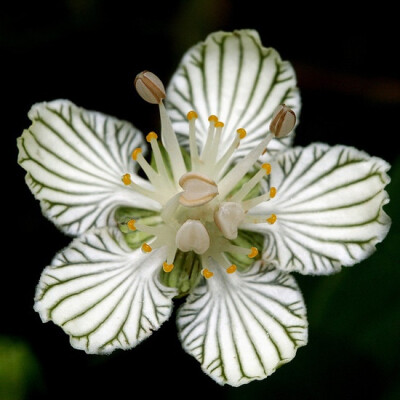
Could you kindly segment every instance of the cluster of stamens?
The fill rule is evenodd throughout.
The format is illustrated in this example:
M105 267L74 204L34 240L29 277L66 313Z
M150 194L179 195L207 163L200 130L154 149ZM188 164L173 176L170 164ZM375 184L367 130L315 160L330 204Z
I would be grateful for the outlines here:
M161 121L161 134L162 144L168 156L164 156L156 132L150 132L145 138L152 148L155 166L150 165L144 157L141 148L133 149L132 158L139 164L152 186L150 190L133 182L129 173L123 175L121 180L124 184L158 202L161 207L160 217L157 224L148 225L140 220L130 219L126 224L129 230L134 231L138 230L155 237L151 242L142 244L141 250L146 253L161 247L167 247L167 256L162 268L167 274L173 270L175 257L178 250L184 252L193 251L200 257L203 277L211 278L216 264L222 265L229 275L237 271L237 266L231 263L226 254L239 254L254 258L258 256L258 249L254 246L247 248L235 245L231 242L237 238L240 225L247 223L265 223L274 224L277 219L276 215L260 216L248 215L248 211L259 204L276 196L276 188L271 187L269 192L253 197L248 195L271 171L271 165L266 163L239 188L239 182L253 170L259 158L272 138L280 137L277 133L282 133L283 122L287 125L286 113L280 114L281 124L275 120L281 109L276 112L272 120L275 125L258 145L228 170L232 156L246 134L245 129L239 128L229 147L220 156L219 151L224 125L215 115L210 115L208 133L201 153L196 142L196 121L198 117L195 111L188 112L190 166L187 168L177 139L162 101L165 96L165 92L161 82L154 74L146 71L137 76L135 83L139 94L146 100L159 105ZM294 121L289 131L294 127Z

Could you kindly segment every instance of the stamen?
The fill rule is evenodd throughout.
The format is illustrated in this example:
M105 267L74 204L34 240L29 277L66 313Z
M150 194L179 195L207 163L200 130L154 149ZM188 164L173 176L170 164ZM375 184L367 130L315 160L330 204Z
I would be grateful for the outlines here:
M128 186L129 185L132 183L131 179L131 175L128 173L127 173L123 175L122 178L121 177L123 183Z
M152 184L159 187L164 188L165 186L165 179L162 179L162 178L153 168L146 160L143 156L141 148L136 148L132 153L132 158L136 161L137 161L140 166Z
M165 90L164 86L162 82L156 75L151 72L145 70L137 75L135 79L134 84L139 95L146 101L153 104L157 104L161 102L165 97Z
M208 121L210 122L208 130L206 142L203 148L201 155L201 159L202 159L209 154L213 142L213 138L215 130L215 125L218 121L218 120L217 116L213 115L209 116Z
M130 187L131 188L137 192L143 194L143 195L152 199L160 203L160 196L157 192L146 189L135 183L131 180L128 184ZM131 179L129 174L125 174L128 175L129 175L129 179Z
M256 197L252 198L248 200L242 201L242 204L241 202L242 207L245 212L256 206L261 203L266 201L270 200L271 197L269 192Z
M274 198L277 192L277 189L275 187L271 187L270 190L270 198Z
M142 149L140 148L135 148L137 149L133 150L132 155L132 159L136 161L137 161L137 158L140 153L142 153Z
M205 278L207 279L211 278L214 274L214 273L210 271L206 268L204 269L203 269L202 273Z
M161 175L161 185L162 183L165 191L167 187L171 188L171 185L174 186L171 181L170 176L165 165L164 160L161 153L159 145L157 140L158 136L155 132L151 132L146 136L146 140L150 143L152 150L157 170L158 174Z
M231 265L231 266L226 269L226 271L228 274L232 274L233 273L237 270L237 266L234 264Z
M149 133L146 137L147 142L149 142L150 143L153 139L157 140L158 139L158 135L156 133L152 131L152 132Z
M218 184L219 188L220 196L223 200L229 193L242 178L253 166L269 142L274 138L274 134L268 134L266 138L261 141L258 145L236 164L224 177Z
M194 111L189 111L187 115L187 117L189 121L189 140L190 152L191 158L192 170L198 166L199 162L199 157L196 140L196 133L195 122L198 117L196 112Z
M174 131L169 117L167 113L164 105L162 101L159 104L161 124L161 136L162 142L169 156L171 161L172 159L171 166L175 180L177 182L180 176L187 172L186 168L180 147L178 140Z
M237 130L238 135L239 133L239 138L242 139L245 137L246 137L247 133L245 129L241 128L240 128L238 129Z
M163 268L164 272L168 273L172 271L174 267L174 264L169 264L166 262L163 263Z
M239 201L243 200L248 193L262 180L265 175L266 172L264 168L262 168L247 182L231 197L231 201L239 202Z
M197 113L196 112L192 110L193 111L189 111L187 114L187 118L189 121L193 119L197 119L198 117Z
M212 170L213 176L218 176L218 174L221 174L226 166L228 161L232 155L239 145L241 139L245 137L246 135L246 131L242 128L241 128L237 130L237 134L229 147L226 151L218 161L216 165Z
M269 129L274 134L276 138L282 138L289 135L294 128L296 123L296 116L292 109L288 107L284 104L278 106L273 115L272 118Z
M276 222L277 218L278 217L274 214L270 214L272 215L270 217L266 219L267 222L272 225L273 224Z
M251 247L251 249L248 248L235 245L228 241L227 241L220 247L223 247L223 251L230 253L236 254L240 254L245 255L251 258L250 255L253 255L253 257L257 257L258 252L257 248L253 247Z
M256 247L252 247L250 253L248 255L249 258L255 258L258 254L258 249Z
M127 224L128 227L131 231L135 231L137 229L135 225L136 221L135 219L132 219L128 221Z
M143 243L141 247L142 251L146 253L148 253L152 251L152 247L146 243Z
M262 164L261 168L263 168L266 172L266 173L268 176L271 172L271 165L269 163L266 163Z
M205 154L206 158L205 159L208 169L208 170L213 169L215 162L216 161L219 148L222 131L223 126L224 128L224 123L220 121L219 121L215 123L215 133L211 146L211 148L208 153Z

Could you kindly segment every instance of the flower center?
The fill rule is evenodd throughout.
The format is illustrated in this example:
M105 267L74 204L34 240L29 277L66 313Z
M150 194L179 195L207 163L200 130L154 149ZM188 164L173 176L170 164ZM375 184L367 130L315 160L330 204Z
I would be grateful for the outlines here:
M232 168L228 169L232 155L246 134L244 128L239 128L231 144L222 155L218 157L219 146L224 124L215 116L210 116L208 134L203 150L200 155L195 140L195 122L198 116L193 111L188 113L190 150L190 167L178 168L175 162L181 158L183 150L179 147L175 149L169 138L165 142L168 157L164 155L156 133L151 132L145 137L152 147L155 166L151 166L145 158L140 148L133 150L132 157L140 166L150 181L152 188L148 189L136 184L128 173L122 176L123 183L159 202L161 206L161 219L158 225L147 225L144 221L131 219L127 224L129 229L144 232L154 237L150 244L144 243L141 251L148 252L165 245L168 249L167 258L163 266L164 272L171 272L174 267L174 260L178 250L185 252L193 251L201 258L203 276L207 278L213 276L216 263L224 266L227 273L231 274L237 270L237 266L229 261L227 253L240 254L252 258L258 256L258 249L254 247L241 247L231 242L238 237L240 226L243 222L254 222L254 217L247 217L247 211L274 196L276 192L275 188L271 188L270 192L248 198L263 178L271 172L270 164L263 164L255 173L251 172L273 135L269 135ZM160 103L163 134L171 127ZM274 223L277 218L273 216L265 216L260 222Z
M229 275L237 271L237 266L230 261L229 255L253 258L258 255L258 250L255 246L245 247L235 243L242 223L276 223L276 215L259 216L247 215L248 211L259 204L275 196L277 190L272 187L268 193L260 194L260 183L271 171L271 166L267 163L257 167L259 158L264 152L269 141L277 135L271 132L232 167L232 157L241 140L246 137L246 130L239 127L230 145L222 151L221 142L224 125L216 116L212 115L208 118L209 124L207 135L203 148L199 151L196 139L196 125L197 115L195 111L187 113L189 137L189 156L184 158L185 150L181 149L162 101L162 96L157 97L157 93L164 93L159 87L157 92L153 87L155 78L149 87L152 91L141 97L151 96L152 101L158 99L161 121L161 145L155 132L150 132L145 138L152 148L153 160L151 164L144 158L141 147L133 150L132 157L140 166L151 184L148 188L134 182L128 172L122 176L122 183L158 202L161 208L160 217L156 222L146 223L146 219L132 219L127 222L127 228L131 231L140 231L152 238L150 242L142 244L142 251L148 252L161 247L167 248L167 256L162 268L167 274L173 270L178 251L185 253L194 252L200 259L204 278L212 278L217 264L223 266ZM277 118L285 118L286 111L282 111ZM282 132L281 124L277 128L275 120L274 129ZM145 78L141 83L147 83Z

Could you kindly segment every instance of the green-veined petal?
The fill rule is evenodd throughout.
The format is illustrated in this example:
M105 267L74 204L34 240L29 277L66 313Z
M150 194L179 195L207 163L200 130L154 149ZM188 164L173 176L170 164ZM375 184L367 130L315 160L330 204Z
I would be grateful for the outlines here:
M40 103L33 106L28 115L33 124L26 130L18 141L20 165L27 171L26 181L36 198L40 200L43 213L67 234L77 235L84 232L93 226L98 227L115 224L112 211L118 206L127 206L151 209L157 209L158 203L125 187L121 180L122 174L131 173L135 181L145 185L145 181L134 175L134 163L129 153L144 142L141 135L131 124L100 113L85 110L66 100L57 100L47 103Z
M245 229L258 231L267 235L264 257L277 261L278 268L288 271L296 271L306 274L329 274L340 270L341 265L350 266L369 256L375 249L375 245L384 239L390 227L390 219L382 208L389 200L384 188L390 181L386 173L390 166L383 160L350 147L340 146L330 147L324 144L315 144L305 148L295 148L280 155L271 165L270 185L276 187L277 193L275 197L251 210L249 214L264 215L268 217L274 213L277 217L276 223L272 225L267 223L255 224L246 224Z
M214 276L200 284L188 298L186 303L179 309L177 321L180 336L184 349L199 361L204 371L219 383L238 386L254 380L262 379L274 372L277 367L291 360L295 355L297 348L307 343L307 326L305 306L300 291L292 277L273 268L265 267L260 261L255 263L247 271L228 274L219 265L213 270Z
M225 125L221 142L220 153L230 145L238 128L245 128L248 134L241 142L239 149L234 153L234 157L241 157L257 145L260 140L264 138L269 129L269 124L274 110L279 104L284 103L292 108L298 115L300 110L300 98L296 83L295 73L290 63L283 61L274 49L263 47L257 32L250 30L242 30L231 33L221 32L213 33L204 41L190 49L183 58L167 89L166 103L173 126L183 145L188 146L188 133L186 115L189 110L195 110L199 117L197 123L199 146L203 147L206 139L210 115L215 114ZM273 140L268 147L269 154L281 151L291 144L291 137L280 140Z
M166 256L164 249L157 249L149 253L143 253L140 249L133 251L128 247L117 228L110 230L103 228L98 230L93 230L74 240L70 245L56 256L51 265L44 270L37 289L35 307L44 322L51 320L63 328L66 333L70 335L72 346L90 353L109 353L118 348L125 349L132 348L148 336L170 317L172 309L172 298L177 294L176 290L162 285L159 280L159 273Z

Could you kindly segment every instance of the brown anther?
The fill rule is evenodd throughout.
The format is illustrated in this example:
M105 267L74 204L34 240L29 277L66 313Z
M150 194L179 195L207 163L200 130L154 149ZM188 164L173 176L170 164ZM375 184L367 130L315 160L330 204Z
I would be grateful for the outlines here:
M134 82L135 87L139 95L146 101L152 104L160 104L162 100L166 97L165 89L162 82L156 75L151 72L145 70L137 75Z

